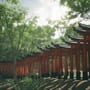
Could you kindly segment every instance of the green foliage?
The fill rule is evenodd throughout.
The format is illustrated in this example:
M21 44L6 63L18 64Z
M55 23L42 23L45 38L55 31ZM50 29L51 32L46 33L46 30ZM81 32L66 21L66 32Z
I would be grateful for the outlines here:
M90 11L90 6L89 8L90 4L90 1L88 0L60 0L60 3L66 5L72 9L72 11L78 12L79 14L83 15L88 12Z
M65 17L64 19L67 21L63 21L66 23L62 25L66 26L64 27L66 30L66 32L64 36L65 39L68 40L67 34L68 36L68 34L72 36L73 37L83 37L81 36L73 30L73 27L77 26L77 23L84 19L90 19L90 0L60 0L60 4L61 4L70 8L69 12L68 13Z
M1 1L7 3L8 2L14 4L18 4L20 0L3 0Z
M13 57L11 56L15 56L16 51L15 53L12 52L16 50L19 40L21 32L21 29L23 32L22 27L20 29L20 26L18 24L22 22L22 18L23 19L25 15L24 16L24 11L19 7L16 6L18 5L14 5L14 6L8 3L4 4L0 4L0 47L1 45L0 49L1 51L0 56L0 60L3 59L1 60L5 59L6 55L8 58L6 59L10 58L9 59ZM15 25L15 23L19 26L15 27L14 23Z
M22 80L23 82L22 83L18 83L17 87L15 87L15 90L39 90L40 85L43 80L44 79L38 79L40 78L36 79L33 79L29 77L27 77Z
M33 52L39 52L41 51L37 48L39 47L43 47L43 48L47 45L51 43L52 39L51 36L55 35L54 34L55 29L53 28L49 25L43 26L39 26L37 25L37 21L36 17L32 19L28 20L27 21L25 17L26 13L25 9L24 9L20 6L16 4L6 3L2 3L4 4L0 4L0 61L11 61L20 59L26 56L31 54Z

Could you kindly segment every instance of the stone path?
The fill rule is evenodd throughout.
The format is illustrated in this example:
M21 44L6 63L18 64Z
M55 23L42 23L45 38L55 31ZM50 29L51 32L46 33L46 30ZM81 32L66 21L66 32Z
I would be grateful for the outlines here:
M50 78L51 77L48 78L40 79L39 84L38 82L39 86L38 84L37 89L34 90L90 90L90 80L73 80L69 79L65 80L64 79ZM0 90L14 90L12 86L11 88L11 82L6 82L8 83L4 82L2 83L0 83Z
M42 80L42 84L41 82L40 86L38 90L90 90L90 80L69 80L71 79L67 80L54 78L45 78L43 82Z

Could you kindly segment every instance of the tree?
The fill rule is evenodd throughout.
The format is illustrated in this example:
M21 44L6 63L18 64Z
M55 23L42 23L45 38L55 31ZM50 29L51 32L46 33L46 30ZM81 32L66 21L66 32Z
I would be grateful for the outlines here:
M14 3L13 4L10 2L6 2L8 3L4 3L0 4L0 52L1 50L0 54L0 58L1 62L3 60L8 61L8 60L13 62L13 67L14 65L13 70L15 80L16 78L16 61L21 58L27 56L25 55L29 55L33 52L36 52L41 51L37 48L40 47L46 47L44 46L50 44L50 43L52 39L51 36L52 36L54 32L54 28L53 28L50 26L49 25L43 26L42 27L37 25L37 23L36 18L31 19L27 21L25 17L26 13L26 12L21 6L17 6L19 5Z
M73 34L76 32L73 32L73 28L74 26L78 26L78 22L82 21L84 19L90 19L90 6L89 8L90 4L90 1L88 0L60 0L60 4L66 6L70 8L70 9L67 15L65 17L63 21L62 19L61 23L61 25L64 20L64 23L63 25L66 27L64 27L66 30L66 35L65 33L64 37L68 37L67 36L68 33L74 36L75 35L79 36L77 34Z
M74 16L81 15L81 17L88 16L86 17L90 17L89 11L90 13L90 6L89 8L90 4L90 1L88 0L73 0L75 1L71 0L60 0L60 3L69 7L69 8L72 10L68 13L71 14Z
M23 26L23 22L25 15L24 10L20 8L20 7L15 4L11 5L10 3L5 3L3 4L4 3L0 4L0 38L1 36L0 40L1 38L0 42L0 46L3 48L0 48L2 52L1 51L1 55L0 57L4 57L0 59L6 59L6 57L7 57L12 60L13 60L14 64L14 72L15 72L16 58L19 48L20 41L21 37L22 32L23 34L23 29L22 31L24 24ZM15 73L13 74L16 76L15 74L17 73ZM21 24L21 25L18 24L22 23ZM17 26L14 25L16 24Z

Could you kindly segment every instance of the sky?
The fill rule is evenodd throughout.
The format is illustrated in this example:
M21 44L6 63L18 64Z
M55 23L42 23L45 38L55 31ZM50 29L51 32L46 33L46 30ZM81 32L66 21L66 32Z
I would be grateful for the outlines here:
M28 9L28 13L27 18L31 17L32 16L36 16L40 19L38 19L38 24L42 25L47 24L48 20L58 20L62 18L60 17L62 17L67 13L68 9L66 7L60 6L59 1L57 0L22 0L22 2L23 6L27 8Z
M37 16L38 18L38 24L42 25L47 24L48 20L60 20L62 16L63 17L68 11L68 8L65 7L60 5L59 0L21 0L21 4L27 9L28 13L27 18ZM4 2L6 0L0 0L0 2Z
M44 25L48 24L48 20L52 20L52 21L56 20L60 20L63 16L64 18L64 15L66 15L69 9L66 7L60 5L59 0L21 0L21 4L25 7L28 12L27 16L26 17L27 19L32 17L37 16L38 18L38 24L40 25ZM59 38L57 37L61 36L62 33L56 31L55 33L55 37L53 38ZM5 0L0 0L0 2L3 1Z

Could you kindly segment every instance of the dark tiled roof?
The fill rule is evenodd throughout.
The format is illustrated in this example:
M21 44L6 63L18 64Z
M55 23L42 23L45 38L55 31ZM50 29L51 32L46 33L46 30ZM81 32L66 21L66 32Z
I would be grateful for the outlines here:
M79 27L80 27L84 30L90 30L90 25L86 25L86 24L79 23Z
M76 41L84 39L83 37L79 37L68 35L68 37L72 40Z
M74 28L76 32L77 32L84 35L89 35L90 34L90 30L85 30L79 27L78 28Z

